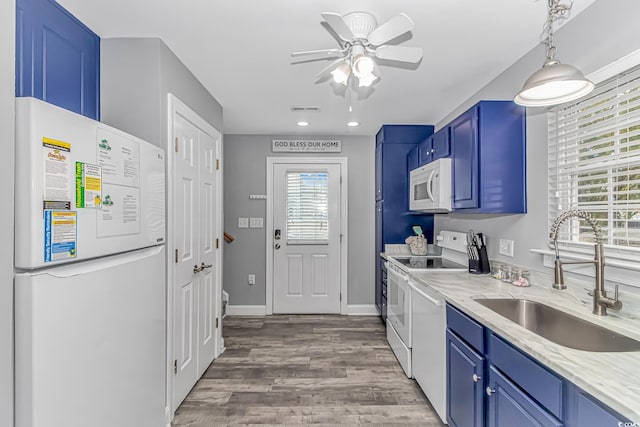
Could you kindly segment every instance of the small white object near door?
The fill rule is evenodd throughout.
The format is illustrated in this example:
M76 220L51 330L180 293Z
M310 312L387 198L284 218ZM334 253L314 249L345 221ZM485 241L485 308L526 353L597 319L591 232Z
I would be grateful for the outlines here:
M295 163L296 159L292 159L291 163L278 163L273 165L272 174L272 225L271 234L268 238L272 245L272 252L273 313L341 313L341 220L343 212L341 192L341 163Z

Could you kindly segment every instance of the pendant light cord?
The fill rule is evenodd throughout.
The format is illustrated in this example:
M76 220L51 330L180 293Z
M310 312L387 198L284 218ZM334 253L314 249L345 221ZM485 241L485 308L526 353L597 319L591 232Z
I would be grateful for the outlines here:
M543 42L546 46L546 52L547 60L554 60L556 51L556 47L553 41L554 24L557 20L564 19L567 17L573 5L573 0L568 3L561 3L561 0L548 0L548 17L543 28L543 33L545 34L545 38Z

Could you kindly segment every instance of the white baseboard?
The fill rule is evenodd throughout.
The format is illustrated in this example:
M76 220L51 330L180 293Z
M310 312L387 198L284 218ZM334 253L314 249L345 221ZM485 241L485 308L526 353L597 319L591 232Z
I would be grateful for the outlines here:
M266 305L227 305L226 315L234 315L257 316L266 316Z
M347 315L379 315L377 310L375 304L352 304L347 306Z

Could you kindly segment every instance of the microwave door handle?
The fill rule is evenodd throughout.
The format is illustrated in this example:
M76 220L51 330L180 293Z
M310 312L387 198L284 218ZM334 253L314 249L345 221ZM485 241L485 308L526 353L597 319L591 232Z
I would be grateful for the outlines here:
M427 181L427 185L426 187L428 196L431 201L435 202L435 200L433 196L433 180L434 174L437 172L434 170L432 170Z

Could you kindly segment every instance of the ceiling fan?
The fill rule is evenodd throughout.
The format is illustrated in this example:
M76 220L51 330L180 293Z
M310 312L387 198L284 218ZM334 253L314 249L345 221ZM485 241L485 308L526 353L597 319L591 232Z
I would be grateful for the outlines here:
M411 63L417 63L422 59L423 53L422 48L383 44L411 31L414 27L414 23L406 14L402 13L378 26L375 17L366 12L352 12L343 16L337 13L325 12L320 15L341 40L341 48L296 52L292 53L291 57L311 57L307 60L316 60L334 58L339 58L317 74L318 80L330 73L335 82L347 85L351 75L357 76L360 87L369 87L380 77L374 58L391 61Z

